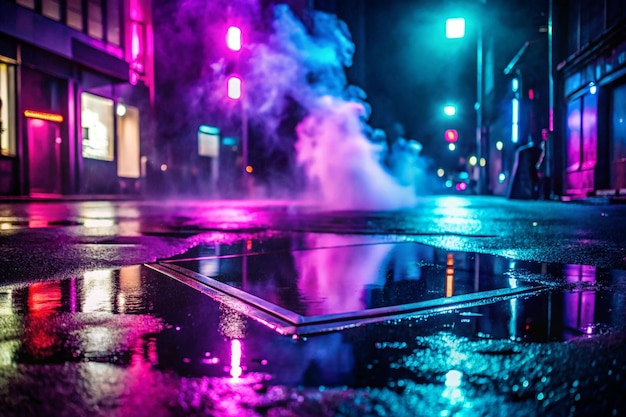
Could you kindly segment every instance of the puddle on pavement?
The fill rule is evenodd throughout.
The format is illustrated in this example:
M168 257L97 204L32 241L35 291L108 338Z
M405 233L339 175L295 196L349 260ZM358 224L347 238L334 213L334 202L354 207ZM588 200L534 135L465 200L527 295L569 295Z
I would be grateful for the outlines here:
M462 376L464 394L478 407L486 396L510 415L537 415L534 411L516 409L537 403L534 399L554 392L553 404L579 405L576 395L597 399L599 394L582 390L597 386L615 390L626 370L623 353L623 332L626 321L626 271L600 269L579 265L539 264L474 253L450 252L418 244L366 237L295 235L289 238L243 241L227 244L201 244L175 259L114 270L92 271L70 279L0 287L0 365L10 374L25 371L15 363L29 364L70 363L53 369L71 369L71 363L89 362L89 366L64 377L69 386L81 386L83 378L99 388L104 370L120 371L118 385L126 387L141 381L140 397L157 391L143 391L144 385L161 385L156 369L199 378L198 389L183 393L213 396L222 386L204 377L242 380L230 387L247 387L262 400L270 385L320 387L386 387L402 396L405 389L420 390L426 408L438 406L450 371ZM30 378L13 378L16 392L31 392ZM600 381L572 386L572 381L588 381L601 374ZM592 359L591 366L573 366Z
M545 291L568 290L560 300L550 300L548 310L554 308L553 304L566 311L562 325L572 335L598 332L604 327L595 320L607 303L600 302L596 287L624 281L624 271L608 271L580 265L556 265L517 261L490 255L448 251L412 242L395 242L376 237L311 234L303 234L281 239L247 240L225 246L204 244L195 247L185 254L149 266L284 334L303 335L332 331L374 322L428 315L445 311L459 311L507 300L511 308L500 317L490 317L488 321L502 322L493 325L509 327L509 337L517 338L518 331L512 328L537 326L536 322L548 320L534 318L532 323L525 323L518 310ZM465 321L475 321L484 314L465 311ZM618 300L618 311L624 312L623 294Z

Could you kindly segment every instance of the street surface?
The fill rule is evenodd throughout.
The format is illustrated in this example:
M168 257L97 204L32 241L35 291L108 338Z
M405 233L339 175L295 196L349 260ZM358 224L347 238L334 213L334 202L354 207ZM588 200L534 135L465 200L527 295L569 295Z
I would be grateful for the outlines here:
M99 416L323 416L624 415L626 384L626 206L538 201L512 201L496 197L424 196L415 209L390 212L329 211L308 204L279 201L104 201L0 202L0 415Z

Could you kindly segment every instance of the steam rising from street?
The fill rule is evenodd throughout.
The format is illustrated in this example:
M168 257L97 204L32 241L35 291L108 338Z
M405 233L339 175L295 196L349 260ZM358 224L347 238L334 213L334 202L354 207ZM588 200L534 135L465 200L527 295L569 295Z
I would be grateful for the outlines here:
M374 129L366 124L370 114L365 94L359 87L348 85L345 73L345 68L351 66L355 48L346 24L333 15L309 9L300 20L286 4L273 6L271 24L267 33L257 33L244 40L245 62L239 62L237 69L244 81L244 104L251 129L260 129L268 146L294 154L295 170L304 174L306 191L301 196L312 198L330 208L339 209L396 209L414 206L423 163L419 153L422 147L416 142L403 139L390 147L379 129L377 139ZM224 62L212 65L221 85L226 76ZM256 0L250 0L250 10L259 10ZM285 126L291 127L291 132L285 130Z

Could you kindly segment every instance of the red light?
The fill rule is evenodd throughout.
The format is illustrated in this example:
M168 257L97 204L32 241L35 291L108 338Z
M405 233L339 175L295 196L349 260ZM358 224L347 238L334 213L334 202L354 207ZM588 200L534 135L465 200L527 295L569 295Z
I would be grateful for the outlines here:
M456 142L458 139L458 132L454 129L449 129L445 131L445 140L450 143Z
M237 100L241 98L242 90L242 79L236 76L230 76L227 81L227 91L228 97L234 100Z
M535 96L534 91L533 89L529 89L528 92L528 97L530 100L534 100Z

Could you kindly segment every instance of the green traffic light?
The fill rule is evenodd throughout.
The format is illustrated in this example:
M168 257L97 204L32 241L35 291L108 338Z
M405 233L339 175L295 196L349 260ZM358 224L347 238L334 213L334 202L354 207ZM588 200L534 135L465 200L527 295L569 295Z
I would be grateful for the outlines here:
M463 38L465 34L465 19L460 17L455 18L450 18L446 19L446 37L450 39L454 39Z

